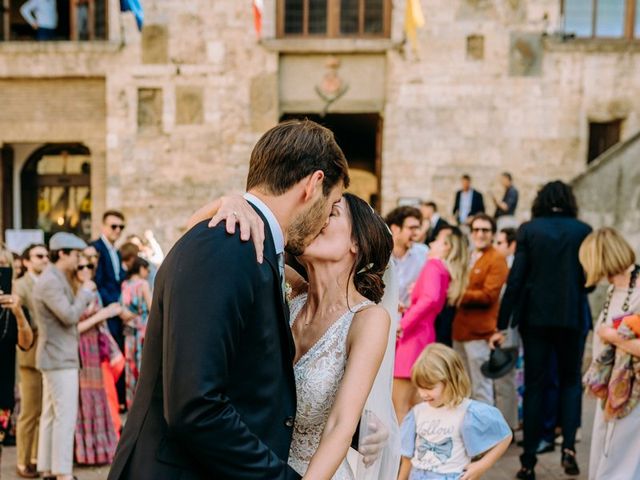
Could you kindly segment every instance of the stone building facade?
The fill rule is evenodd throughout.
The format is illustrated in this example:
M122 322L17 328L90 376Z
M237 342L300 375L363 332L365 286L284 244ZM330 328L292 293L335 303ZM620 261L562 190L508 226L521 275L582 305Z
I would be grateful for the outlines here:
M636 9L637 25L627 38L573 38L566 27L574 2L558 0L420 0L426 23L417 33L416 49L404 40L405 0L378 0L384 16L380 35L286 35L284 7L302 2L265 0L260 41L254 32L251 2L232 0L145 0L145 28L139 33L130 14L120 14L117 0L106 1L106 40L45 42L0 41L0 145L2 149L1 228L28 228L49 208L62 229L91 212L94 234L106 207L124 210L129 232L152 228L165 247L180 236L189 213L205 201L228 190L242 190L252 147L262 133L282 119L300 115L320 120L334 130L353 167L354 190L386 212L402 201L431 198L449 213L461 173L469 173L491 209L499 172L510 170L521 193L520 218L524 218L538 186L554 178L569 180L585 171L588 160L616 142L630 138L640 130L640 6ZM71 176L27 183L28 173L45 176L36 165L41 156L86 156ZM81 184L90 183L91 200L61 192L65 185ZM48 200L33 190L49 184ZM48 180L62 182L54 195ZM80 214L69 212L84 200Z

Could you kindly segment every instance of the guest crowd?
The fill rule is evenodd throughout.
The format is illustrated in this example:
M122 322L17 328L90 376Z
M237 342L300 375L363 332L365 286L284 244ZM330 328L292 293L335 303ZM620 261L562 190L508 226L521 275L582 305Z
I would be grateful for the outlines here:
M531 220L519 226L514 217L518 202L518 192L509 173L502 174L503 198L493 198L495 213L486 214L483 195L472 187L469 175L461 176L462 188L456 195L450 224L440 215L434 202L396 208L385 217L394 237L393 259L400 284L398 308L402 316L398 330L393 398L398 420L415 433L415 415L424 399L433 397L419 379L426 360L420 355L436 342L454 347L470 379L470 398L497 408L512 431L523 429L521 467L515 478L533 480L538 455L560 449L560 462L566 474L574 477L580 473L575 446L581 422L583 386L600 400L596 408L589 467L589 479L640 478L639 441L640 411L636 406L640 397L640 290L636 284L639 270L633 248L616 230L607 227L596 231L578 219L578 208L571 187L557 180L541 187L531 209ZM593 325L587 296L602 279L610 284L602 311ZM587 336L593 328L593 360L583 380L583 358ZM414 469L424 468L423 461L411 459ZM488 452L500 455L497 441ZM484 418L494 415L488 410Z
M532 204L530 222L517 224L518 193L508 172L499 177L505 194L491 198L496 210L487 214L483 195L472 187L470 176L463 174L451 216L442 215L434 202L397 207L385 216L395 242L392 257L399 284L398 312L402 316L397 331L393 400L398 420L403 426L403 460L400 478L407 478L411 469L431 469L424 457L414 458L416 432L435 415L462 432L451 445L431 445L432 449L452 448L460 454L458 460L483 473L503 454L517 429L523 431L520 479L535 479L536 456L560 448L560 462L567 475L579 475L575 446L580 428L583 387L599 399L595 414L589 469L589 479L640 478L640 456L628 453L640 451L640 409L636 408L640 395L640 289L634 250L618 232L608 227L595 231L578 219L578 207L570 186L556 180L543 186ZM136 388L155 272L164 257L151 232L121 241L126 218L116 210L104 213L101 237L89 244L69 233L56 233L47 245L30 245L16 263L8 251L0 251L0 266L14 268L12 292L0 292L0 430L6 444L16 439L18 476L72 479L73 463L88 465L107 464L112 460L121 427L120 416L131 404ZM602 311L593 324L587 296L602 279L610 284ZM583 354L590 329L593 333L593 360L583 380ZM436 412L421 402L439 396L448 407ZM471 458L484 451L487 461L468 463ZM433 390L437 382L445 382L446 392Z
M17 444L17 474L24 478L73 479L73 464L90 465L108 464L112 461L121 428L120 416L131 404L137 382L148 314L151 306L153 277L163 257L162 251L150 230L141 238L132 234L117 248L125 228L125 217L120 211L110 210L103 215L102 236L89 244L73 234L63 232L54 234L47 244L31 244L16 260L8 250L0 250L0 267L12 272L11 292L0 292L0 437L5 445ZM16 362L19 378L16 383ZM14 384L20 385L15 393Z

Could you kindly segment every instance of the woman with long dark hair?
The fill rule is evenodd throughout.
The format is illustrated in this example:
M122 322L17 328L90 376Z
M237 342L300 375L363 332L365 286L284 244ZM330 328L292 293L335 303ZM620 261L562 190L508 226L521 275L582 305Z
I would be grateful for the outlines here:
M546 377L552 357L556 358L560 389L560 414L563 438L561 460L565 473L576 476L580 472L575 457L575 438L580 422L582 390L581 385L581 370L586 334L591 325L585 286L585 276L578 258L578 251L584 239L591 231L591 227L577 219L578 208L571 187L560 181L554 181L545 185L538 193L532 208L532 220L523 224L517 234L517 249L499 314L498 328L504 331L510 324L519 326L523 344L525 365L524 424L524 451L520 458L522 467L516 478L528 480L535 478L536 453L542 432ZM491 338L491 343L500 343L502 339L500 333Z

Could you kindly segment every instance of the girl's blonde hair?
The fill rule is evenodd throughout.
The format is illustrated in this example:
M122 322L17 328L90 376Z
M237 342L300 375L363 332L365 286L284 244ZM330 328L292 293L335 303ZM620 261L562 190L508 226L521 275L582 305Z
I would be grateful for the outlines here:
M458 405L471 394L471 385L469 377L465 369L460 355L451 348L443 344L433 343L426 347L416 361L412 369L412 383L419 388L432 388L441 381L444 385L443 396L443 402L445 406L454 407Z
M589 234L583 242L579 250L579 259L586 275L586 286L589 287L595 285L603 278L620 274L636 263L636 257L635 253L630 245L618 231L610 227L606 227L597 230Z
M469 260L468 247L467 239L464 234L456 227L446 229L449 233L445 240L451 245L451 249L445 260L451 279L447 294L448 305L459 306L468 283L468 277L467 273Z

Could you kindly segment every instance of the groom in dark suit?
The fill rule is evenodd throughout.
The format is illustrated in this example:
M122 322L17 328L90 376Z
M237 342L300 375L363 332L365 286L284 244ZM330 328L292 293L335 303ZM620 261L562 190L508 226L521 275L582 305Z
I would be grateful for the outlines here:
M251 155L246 197L265 223L264 263L257 263L254 244L241 241L239 233L227 235L224 223L209 229L206 222L199 223L179 240L165 260L157 275L151 312L146 333L141 372L136 395L120 440L108 479L195 479L212 480L235 479L300 479L287 463L296 409L296 397L292 363L295 349L288 322L288 310L283 290L284 250L298 256L326 223L333 204L338 202L349 180L346 160L330 131L313 122L296 120L283 123L268 131L257 143Z

